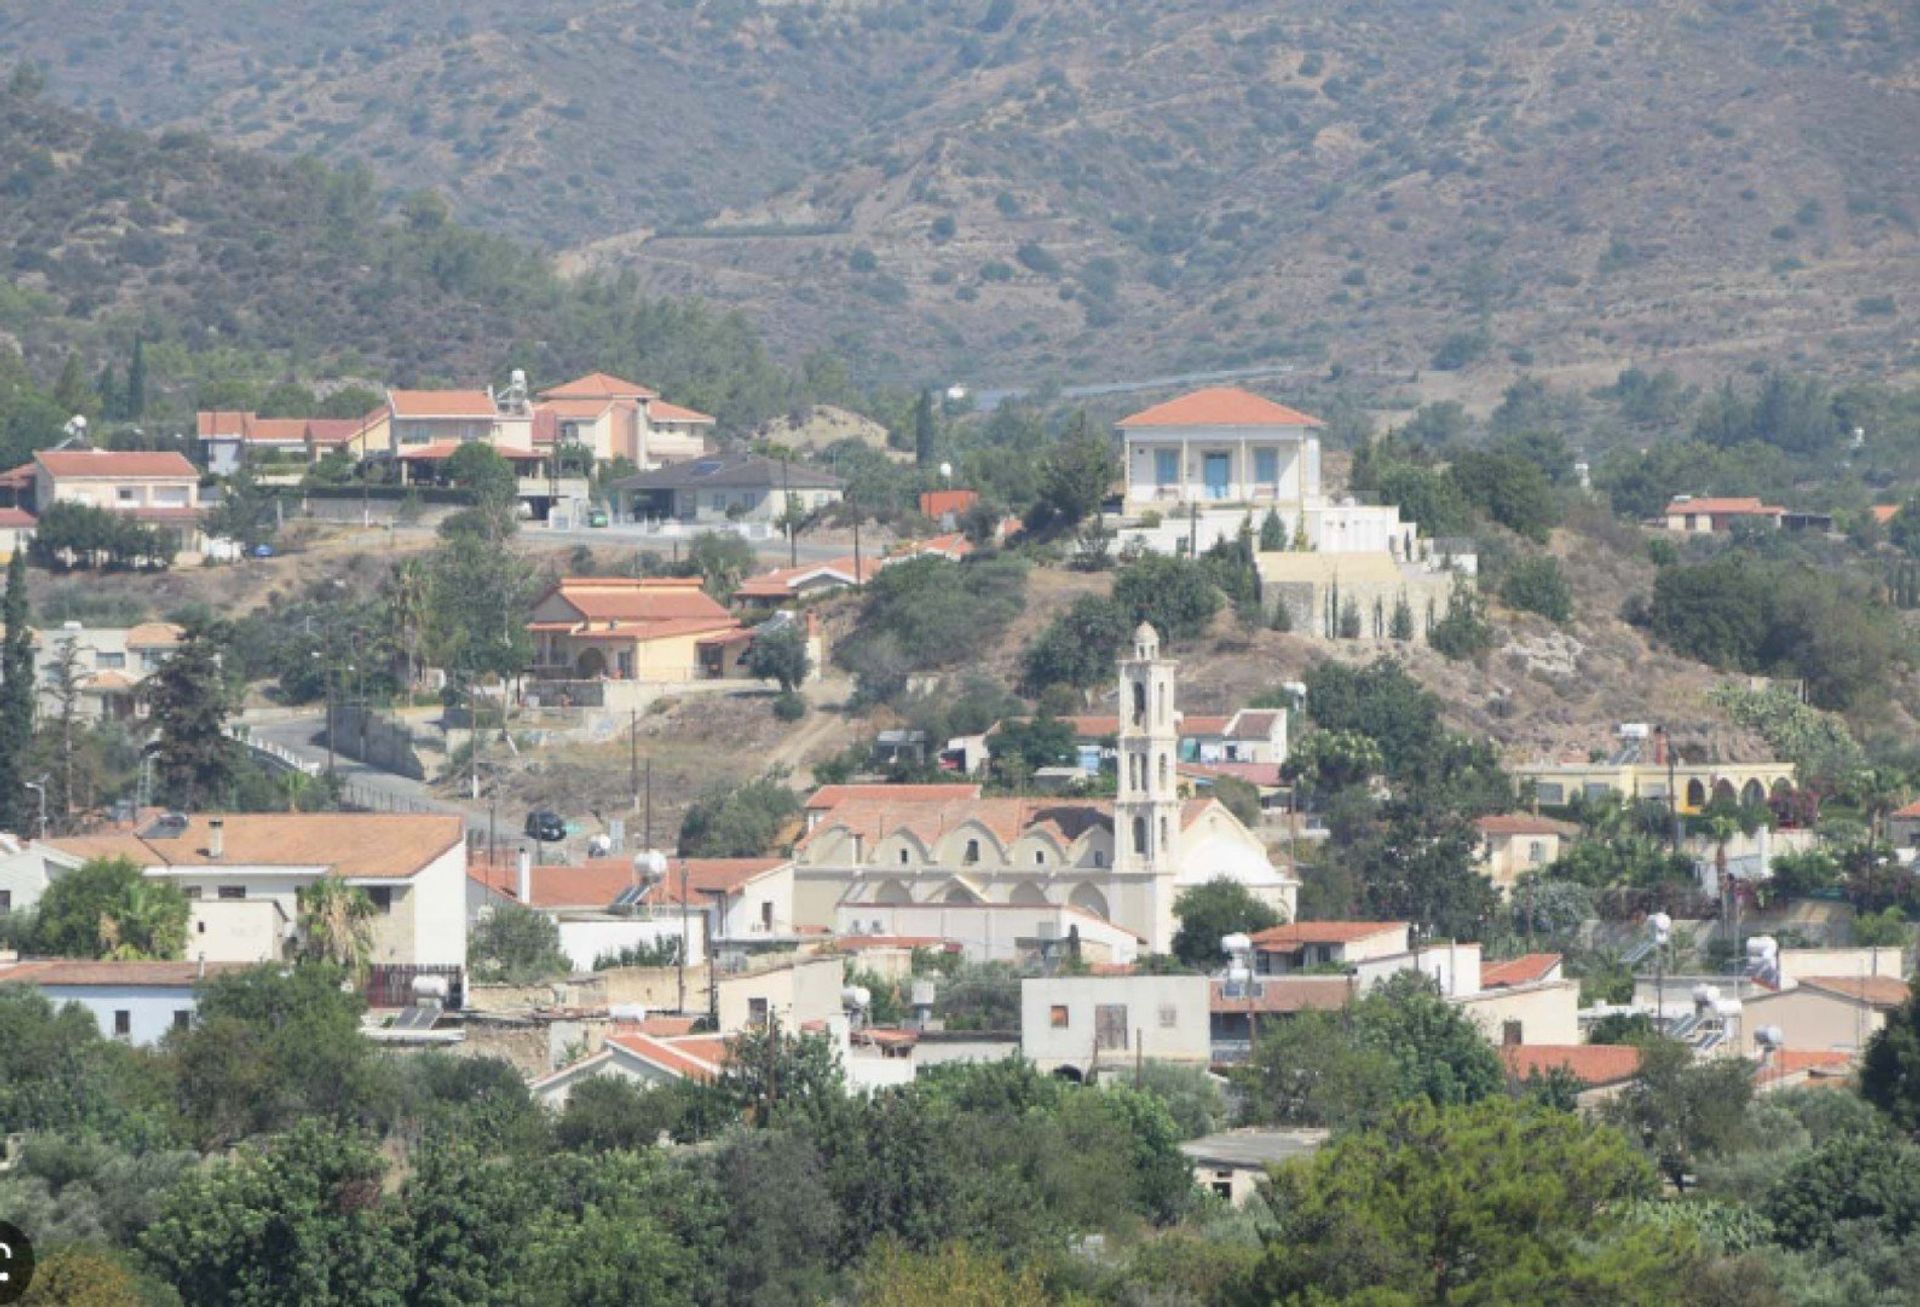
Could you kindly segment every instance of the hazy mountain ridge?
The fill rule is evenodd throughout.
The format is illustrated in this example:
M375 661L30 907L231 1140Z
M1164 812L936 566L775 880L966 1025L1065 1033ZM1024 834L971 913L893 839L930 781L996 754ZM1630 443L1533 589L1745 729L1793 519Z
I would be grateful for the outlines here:
M903 375L1082 375L1295 358L1396 374L1431 365L1444 342L1455 358L1563 367L1633 358L1790 361L1826 371L1915 366L1908 312L1920 299L1915 197L1920 194L1920 18L1910 5L1779 3L1348 3L1124 5L1093 0L955 5L651 4L569 8L481 3L447 14L344 0L242 22L199 0L103 29L25 14L6 50L49 59L54 94L105 103L144 122L195 122L249 144L366 158L390 185L436 184L473 220L582 250L580 261L634 265L650 286L744 306L790 354L833 339L880 371ZM133 81L133 58L155 65L173 75Z

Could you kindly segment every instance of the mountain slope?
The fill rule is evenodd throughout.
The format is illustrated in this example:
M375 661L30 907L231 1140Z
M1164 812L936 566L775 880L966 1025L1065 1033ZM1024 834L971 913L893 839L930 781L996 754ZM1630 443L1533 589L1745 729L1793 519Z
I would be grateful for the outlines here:
M243 17L213 0L107 15L25 13L0 48L49 60L54 91L147 123L192 123L253 145L366 159L391 186L437 185L472 219L578 250L574 263L634 267L654 289L700 293L751 311L790 355L835 339L879 373L1069 377L1324 357L1389 376L1442 363L1573 367L1652 357L1724 369L1758 359L1837 371L1914 367L1914 343L1901 318L1919 302L1920 16L1909 3L1726 0L1514 0L1510 2L1181 0L1146 6L1101 0L756 4L749 0L592 5L477 0L451 18L436 6L333 0Z

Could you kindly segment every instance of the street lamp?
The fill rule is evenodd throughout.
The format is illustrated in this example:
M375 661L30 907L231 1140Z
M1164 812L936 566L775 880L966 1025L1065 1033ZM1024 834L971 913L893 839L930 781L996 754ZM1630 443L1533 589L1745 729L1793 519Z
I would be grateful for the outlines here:
M45 840L46 834L46 794L45 783L48 777L43 775L38 781L25 781L22 787L36 794L38 807L38 814L36 838Z

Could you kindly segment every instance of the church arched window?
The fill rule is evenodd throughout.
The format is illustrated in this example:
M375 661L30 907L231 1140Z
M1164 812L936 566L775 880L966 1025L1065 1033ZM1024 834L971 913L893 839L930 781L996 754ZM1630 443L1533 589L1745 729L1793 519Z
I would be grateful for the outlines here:
M1146 856L1148 849L1148 823L1146 817L1135 817L1133 823L1133 840L1136 854Z
M1147 711L1147 689L1144 683L1135 680L1132 686L1133 712L1132 711L1133 723L1136 727L1144 725Z

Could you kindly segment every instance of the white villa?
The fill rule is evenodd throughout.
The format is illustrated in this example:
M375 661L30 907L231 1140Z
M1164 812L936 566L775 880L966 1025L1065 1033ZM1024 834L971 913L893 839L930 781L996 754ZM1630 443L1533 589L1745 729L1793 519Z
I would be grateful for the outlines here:
M1168 540L1187 538L1190 512L1198 508L1198 547L1203 550L1217 539L1232 536L1252 512L1256 528L1270 508L1279 514L1290 541L1302 528L1308 543L1319 552L1395 552L1410 557L1416 533L1414 524L1402 522L1395 507L1328 502L1321 489L1320 420L1239 388L1219 387L1196 391L1128 416L1118 423L1126 445L1124 514L1135 518L1150 511L1160 513Z
M1114 961L1130 961L1130 951L1168 952L1175 928L1173 901L1185 889L1220 877L1237 880L1292 919L1299 883L1288 870L1272 865L1263 842L1216 800L1181 798L1174 660L1161 657L1157 632L1143 623L1119 666L1118 792L1114 800L987 798L953 787L838 786L809 803L809 828L795 852L795 923L853 932L893 933L934 928L978 957L1002 957L1015 941L1058 940L1077 928Z
M1334 637L1344 608L1359 622L1358 638L1387 638L1392 614L1404 601L1422 634L1445 612L1453 587L1478 571L1471 542L1422 540L1416 523L1402 520L1398 507L1329 499L1322 486L1319 419L1233 386L1193 391L1120 420L1125 447L1125 488L1118 536L1161 552L1204 551L1221 539L1233 539L1244 525L1258 531L1270 511L1279 517L1289 548L1258 555L1261 601L1267 612L1286 608L1293 631Z

